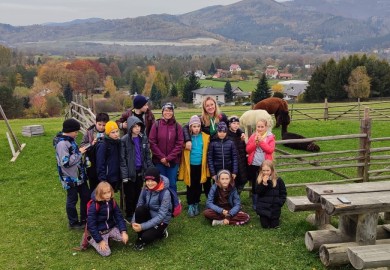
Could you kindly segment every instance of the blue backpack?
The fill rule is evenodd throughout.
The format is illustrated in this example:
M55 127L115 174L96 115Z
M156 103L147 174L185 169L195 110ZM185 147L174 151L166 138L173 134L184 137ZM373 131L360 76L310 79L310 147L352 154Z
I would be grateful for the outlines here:
M178 197L177 192L170 187L168 187L159 192L159 197L160 205L166 191L169 191L171 196L171 206L172 204L171 215L172 217L176 217L181 214L182 209L182 205L180 200ZM146 189L144 189L143 193L142 191L143 200L146 201Z

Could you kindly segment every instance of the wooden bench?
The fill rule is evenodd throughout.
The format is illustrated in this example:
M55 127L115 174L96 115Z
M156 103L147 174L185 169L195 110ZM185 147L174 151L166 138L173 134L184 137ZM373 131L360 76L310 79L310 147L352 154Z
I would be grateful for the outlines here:
M330 217L322 208L321 204L319 203L314 203L310 201L307 197L308 196L295 196L291 197L287 197L286 203L288 208L291 212L306 211L315 211L314 218L313 215L308 216L307 221L316 226L320 228L324 228L324 226L327 226L330 222Z
M347 251L350 262L355 269L363 269L370 268L385 267L390 266L390 244L379 244L375 245L360 246L352 247L348 247Z

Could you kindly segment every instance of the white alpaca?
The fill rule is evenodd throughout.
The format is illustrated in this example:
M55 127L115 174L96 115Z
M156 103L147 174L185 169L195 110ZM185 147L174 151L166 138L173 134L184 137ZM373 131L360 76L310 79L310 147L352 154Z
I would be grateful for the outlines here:
M274 124L273 120L270 114L265 110L264 110L258 109L260 110L249 110L243 113L239 120L240 120L240 127L244 129L245 129L245 133L247 137L247 139L249 135L247 126L251 126L252 128L252 132L254 132L257 121L261 119L265 119L267 122L268 129L271 133Z

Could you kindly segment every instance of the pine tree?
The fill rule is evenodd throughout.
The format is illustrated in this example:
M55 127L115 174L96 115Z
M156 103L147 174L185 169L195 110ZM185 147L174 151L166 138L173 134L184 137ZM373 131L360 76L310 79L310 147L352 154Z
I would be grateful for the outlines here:
M225 96L226 102L231 102L233 99L233 94L232 87L230 81L227 81L224 87Z
M151 96L150 98L153 103L154 107L154 108L159 107L160 107L161 103L161 100L162 96L161 92L157 87L155 84L153 84L151 90Z
M265 74L263 73L257 84L256 90L252 92L252 102L255 104L262 100L271 97L270 88Z
M178 90L176 84L173 84L171 88L169 96L172 97L177 97L178 95Z
M216 69L214 64L212 61L210 68L208 72L210 74L215 74L216 73Z
M64 88L63 93L65 99L68 104L70 104L72 102L73 98L73 91L70 84L68 82Z
M189 77L184 86L183 93L183 99L182 97L183 102L188 103L192 103L193 101L193 95L192 91L200 88L200 84L197 77L196 77L194 73L191 73Z

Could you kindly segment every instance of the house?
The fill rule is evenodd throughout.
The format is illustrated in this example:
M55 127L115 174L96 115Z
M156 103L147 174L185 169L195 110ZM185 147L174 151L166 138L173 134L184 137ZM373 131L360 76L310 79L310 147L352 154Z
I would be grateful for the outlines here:
M296 80L291 80L287 81L279 82L279 84L283 85L284 89L283 94L284 92L284 99L287 100L297 100L300 95L302 95L305 91L308 85L308 81Z
M225 104L225 94L224 89L220 88L206 87L207 88L202 88L195 90L192 91L193 95L193 104L196 105L202 104L203 100L208 96L212 97L217 101L218 105L222 105Z
M239 87L236 87L236 88L232 90L233 94L233 98L234 100L238 100L249 99L251 95L251 93L242 91L243 90Z
M195 76L200 79L205 79L205 76L203 71L201 70L196 70L194 73Z
M213 76L212 78L227 78L231 77L231 75L229 71L221 69L217 69L217 71Z
M241 71L241 67L237 64L231 64L229 69L230 71L230 73L237 72Z
M277 69L278 68L276 68L272 66L267 66L267 68L265 72L265 74L267 78L276 79L279 73Z
M294 76L290 73L279 73L278 76L279 79L287 79L291 80L293 77Z

